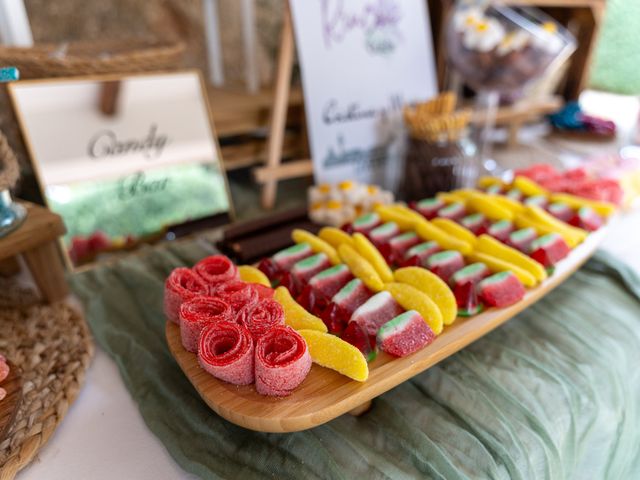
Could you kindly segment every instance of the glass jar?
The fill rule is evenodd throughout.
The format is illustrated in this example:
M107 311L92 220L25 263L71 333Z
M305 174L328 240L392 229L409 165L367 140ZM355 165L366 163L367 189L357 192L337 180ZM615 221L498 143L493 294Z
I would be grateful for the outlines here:
M402 185L400 193L405 201L416 200L434 196L438 192L448 191L458 188L464 188L473 186L477 177L478 168L476 164L475 145L470 139L465 136L457 139L448 139L443 137L435 141L409 135Z

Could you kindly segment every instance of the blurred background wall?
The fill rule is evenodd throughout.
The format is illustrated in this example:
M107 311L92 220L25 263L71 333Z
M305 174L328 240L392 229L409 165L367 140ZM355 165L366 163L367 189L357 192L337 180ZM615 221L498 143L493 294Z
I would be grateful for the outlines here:
M180 39L186 43L185 64L190 67L198 67L207 70L202 5L202 0L102 0L98 1L76 0L25 0L35 42L56 43L65 41L127 38L132 36ZM226 86L242 85L244 60L242 47L240 3L236 0L218 0L220 24L220 30ZM258 43L258 68L262 84L268 84L272 76L279 38L283 0L255 0Z

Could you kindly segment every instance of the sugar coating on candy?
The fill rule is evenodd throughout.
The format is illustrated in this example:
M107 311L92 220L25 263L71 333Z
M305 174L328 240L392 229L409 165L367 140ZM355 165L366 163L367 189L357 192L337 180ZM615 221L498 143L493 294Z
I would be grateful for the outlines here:
M541 207L539 208L544 208L546 207L548 203L548 199L546 195L536 195L528 197L524 200L525 205L536 206Z
M257 283L252 283L253 287L257 291L259 299L262 299L273 298L275 292L273 288L265 286L261 284Z
M489 306L502 307L514 304L523 298L525 294L525 290L523 285L513 273L509 271L504 271L495 274L481 281L478 285L478 291L481 299Z
M339 264L322 271L313 276L309 281L310 286L327 297L331 297L337 293L343 286L353 279L353 276L348 267L344 264Z
M432 342L437 337L419 313L413 310L410 310L395 317L380 328L377 334L377 343L380 349L388 354L400 357L406 356L424 347Z
M488 229L487 233L497 239L501 241L506 241L509 235L514 229L513 223L508 220L502 220L492 224Z
M441 209L437 211L437 217L448 218L454 220L458 220L462 218L466 215L466 210L464 205L460 202L454 202Z
M338 264L340 261L337 252L334 247L324 240L310 232L302 229L294 229L291 236L295 243L308 243L313 251L316 253L324 253L332 264Z
M290 270L293 265L299 261L312 255L313 253L310 244L303 242L284 249L273 255L272 260L280 270Z
M366 302L356 309L351 317L350 322L357 322L364 328L369 335L375 335L380 327L403 311L402 307L395 301L390 293L386 291L382 291L369 298Z
M594 210L587 206L579 208L575 214L570 221L571 225L590 231L594 231L598 229L602 226L604 222L602 217Z
M569 207L566 203L559 202L555 202L548 205L547 209L551 215L558 219L562 221L567 222L573 217L574 213L573 209Z
M394 222L387 222L375 228L368 233L369 238L376 244L379 245L389 240L400 232L398 225Z
M340 336L341 339L354 346L360 350L367 360L369 362L373 361L377 355L377 351L375 347L375 338L369 335L363 327L356 322L349 322L348 324Z
M334 335L312 330L300 330L299 332L305 340L314 363L332 369L357 381L364 382L368 377L369 372L367 361L361 351L354 346Z
M440 250L438 243L434 241L428 241L419 244L413 247L408 250L405 256L406 259L413 257L418 257L422 260L427 258Z
M396 261L402 260L407 252L413 247L418 245L421 241L415 232L406 232L406 233L396 236L389 240L389 246L391 250L391 254L392 258Z
M427 267L434 273L448 283L450 278L455 272L464 267L464 260L462 255L460 252L452 250L448 250L432 254L427 260Z
M242 281L254 284L258 284L267 287L271 287L269 279L261 270L255 267L248 265L242 265L238 267L239 276Z
M263 335L276 326L280 326L285 324L285 313L282 305L276 300L267 299L260 302L243 315L242 322L256 341Z
M393 274L384 257L375 245L365 236L359 233L354 233L353 238L357 253L368 262L375 271L382 282L387 282L393 280Z
M347 264L354 276L360 279L370 289L374 291L379 291L383 289L384 283L375 267L370 263L358 252L347 245L342 244L339 248L339 253L344 262Z
M478 234L483 226L485 226L486 218L483 214L479 213L475 213L464 217L460 221L461 225L473 232L474 234Z
M513 188L506 192L505 196L514 200L519 201L523 198L523 194L520 190L516 188Z
M227 257L223 255L215 255L204 258L200 261L192 269L210 285L215 285L230 280L239 279L239 274L236 265Z
M531 243L536 239L537 235L536 230L530 227L527 227L513 232L510 234L508 239L506 243L510 246L517 249L522 252L528 252L530 248Z
M455 298L450 287L439 277L435 274L424 268L418 267L404 267L396 270L394 274L395 281L408 284L416 288L426 295L435 303L441 314L443 324L448 325L452 324L455 320L457 316L457 308ZM431 329L437 334L437 325L435 322ZM413 307L408 309L419 310Z
M429 220L434 217L440 209L444 207L444 202L437 198L426 198L416 203L415 209Z
M280 285L275 291L273 299L279 303L283 307L285 320L285 324L297 330L304 329L315 329L326 332L327 328L321 319L312 314L307 311L296 302L291 295L288 289Z
M394 237L388 241L392 247L401 247L408 248L412 246L416 245L421 241L415 232L406 232L402 234ZM409 245L409 247L406 246Z
M482 305L478 298L475 282L467 281L466 282L456 283L454 287L454 293L458 309L458 314L463 317L468 317L476 314L482 311Z
M211 295L217 297L219 297L226 301L232 308L236 316L243 309L251 308L258 303L259 299L258 291L254 285L249 283L238 280L227 281L212 288Z
M374 212L369 213L359 217L353 221L352 226L353 230L357 232L364 233L368 232L380 224L381 220L378 214Z
M209 290L208 286L204 280L192 270L188 268L181 267L173 270L165 281L163 305L165 316L174 323L179 324L179 311L182 303L200 295L207 295Z
M466 266L453 274L450 281L453 286L469 282L473 284L477 284L481 280L490 274L490 269L483 263L477 262Z
M272 329L258 340L255 349L255 373L256 391L263 395L277 396L281 397L291 394L293 390L299 386L309 373L312 363L310 352L303 337L290 327L283 326Z
M372 294L360 279L355 278L349 282L336 293L332 298L332 302L342 308L350 317L356 309L365 303L372 295Z
M542 264L546 268L552 267L567 256L570 252L570 248L560 234L556 233L551 233L540 237L532 242L531 247L531 252L530 256L535 260Z
M496 184L489 185L486 189L486 193L491 194L500 194L502 191L502 185L498 183L494 183Z
M316 274L330 267L331 264L326 254L322 253L318 253L295 263L290 272L293 277L300 285L304 285L307 282Z
M206 325L223 321L234 321L234 312L230 305L222 299L210 297L198 297L183 303L180 309L180 329L182 344L185 349L190 352L196 352L198 347L198 341L202 330Z
M408 262L405 262L407 252L413 247L421 243L422 241L418 235L414 232L410 231L397 236L396 236L389 240L389 242L380 248L381 253L384 252L383 254L386 260L388 265L398 264L403 265ZM417 259L412 259L415 263L419 263Z
M210 374L219 379L237 385L247 385L254 382L254 342L248 330L242 325L232 322L225 321L205 326L199 339L198 346L198 361L202 368Z

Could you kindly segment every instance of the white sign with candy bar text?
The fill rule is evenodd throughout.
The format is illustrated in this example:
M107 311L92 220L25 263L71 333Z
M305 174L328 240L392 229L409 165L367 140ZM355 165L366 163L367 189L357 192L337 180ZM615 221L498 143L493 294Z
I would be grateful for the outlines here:
M437 93L436 73L426 0L290 0L295 35L303 82L306 113L316 182L336 182L347 178L394 188L403 169L405 135L402 120L402 106L408 103L425 100Z

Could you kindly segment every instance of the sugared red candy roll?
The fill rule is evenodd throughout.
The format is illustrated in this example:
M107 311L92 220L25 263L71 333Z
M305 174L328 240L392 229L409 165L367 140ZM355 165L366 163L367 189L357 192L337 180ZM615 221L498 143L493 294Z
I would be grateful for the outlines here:
M249 331L255 341L268 332L269 330L278 326L283 326L285 321L285 316L283 308L280 303L275 300L269 299L264 299L246 313L243 317L242 321Z
M226 321L207 325L202 331L198 346L198 360L203 369L212 375L221 380L238 385L247 385L254 382L254 343L250 333L245 327L234 322Z
M230 305L234 314L235 319L241 310L253 308L259 301L259 295L256 287L252 284L238 280L232 280L217 285L211 289L211 295L222 299Z
M205 258L198 262L194 267L194 271L210 285L214 285L231 280L234 280L239 278L237 267L235 265L230 259L223 255L214 255Z
M196 352L198 347L198 342L201 332L207 325L224 321L233 321L233 311L230 305L221 299L209 297L197 297L187 302L183 303L180 309L180 329L182 344L185 349L190 352Z
M208 287L204 280L189 268L180 267L173 270L166 280L164 288L164 301L163 299L164 313L168 319L177 324L179 323L179 317L180 307L184 301L188 301L199 295L208 295Z
M312 361L306 342L296 331L289 327L281 326L271 329L259 338L255 348L255 382L257 392L263 395L278 396L287 396L305 379L311 367Z

